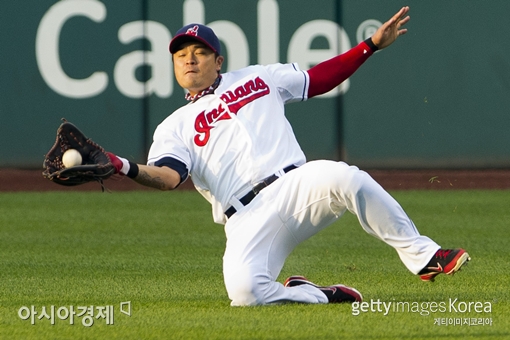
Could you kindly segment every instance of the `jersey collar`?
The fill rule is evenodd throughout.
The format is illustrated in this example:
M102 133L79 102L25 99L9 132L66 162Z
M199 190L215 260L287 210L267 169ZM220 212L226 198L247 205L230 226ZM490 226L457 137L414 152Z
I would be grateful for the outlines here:
M189 101L194 102L199 99L206 95L213 93L219 85L221 80L221 75L218 75L218 76L214 82L211 86L201 91L194 95L191 95L189 92L185 94L185 99Z

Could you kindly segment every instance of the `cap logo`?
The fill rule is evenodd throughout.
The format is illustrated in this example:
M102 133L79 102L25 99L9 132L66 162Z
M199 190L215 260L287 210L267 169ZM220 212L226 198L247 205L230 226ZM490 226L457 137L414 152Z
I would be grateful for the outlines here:
M211 28L197 23L193 23L183 27L177 31L175 36L172 39L169 46L169 49L172 54L176 53L179 48L184 42L188 42L191 40L197 40L204 44L208 47L213 51L219 55L221 48L219 40Z
M191 28L190 28L186 31L186 35L197 36L198 36L198 29L199 29L198 25L196 25Z

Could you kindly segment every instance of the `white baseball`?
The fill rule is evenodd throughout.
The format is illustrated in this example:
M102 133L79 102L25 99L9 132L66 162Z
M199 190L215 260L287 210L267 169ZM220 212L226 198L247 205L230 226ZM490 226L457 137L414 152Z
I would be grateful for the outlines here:
M63 154L62 161L63 163L66 168L72 167L77 165L81 165L82 161L82 157L78 150L73 149L69 149Z

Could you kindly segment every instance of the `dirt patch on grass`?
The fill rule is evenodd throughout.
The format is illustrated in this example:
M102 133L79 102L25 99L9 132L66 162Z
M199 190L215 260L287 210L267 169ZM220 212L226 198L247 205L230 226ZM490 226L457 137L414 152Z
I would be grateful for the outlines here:
M421 170L367 170L369 174L387 190L408 190L415 189L438 190L477 189L510 189L510 169L464 170L445 170L423 169ZM28 191L77 191L101 191L101 185L97 183L90 183L78 186L69 187L58 185L44 178L39 170L13 169L0 169L0 191L5 192ZM103 183L109 191L155 190L144 187L125 177L115 176ZM190 180L189 180L180 186L177 190L190 190L194 188Z

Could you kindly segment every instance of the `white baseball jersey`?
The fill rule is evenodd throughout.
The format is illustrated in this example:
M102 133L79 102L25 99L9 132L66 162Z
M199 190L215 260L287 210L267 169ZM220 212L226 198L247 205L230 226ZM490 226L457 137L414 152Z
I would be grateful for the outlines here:
M284 104L295 101L302 101L307 99L309 79L307 72L301 71L296 64L275 64L267 66L256 65L222 75L222 80L214 94L207 95L175 111L158 126L154 134L154 140L149 152L148 165L154 165L157 161L167 157L175 158L186 165L196 188L212 205L213 215L215 223L226 223L224 213L233 203L232 198L239 199L252 189L254 184L290 165L301 165L305 163L305 156L296 140L291 127L284 114Z

